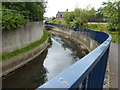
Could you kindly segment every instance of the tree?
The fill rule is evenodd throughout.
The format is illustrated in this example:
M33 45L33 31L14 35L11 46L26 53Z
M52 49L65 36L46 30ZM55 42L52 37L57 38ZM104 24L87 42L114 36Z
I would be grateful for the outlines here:
M40 18L41 22L44 18L43 19L43 15L45 11L45 4L42 2L4 2L3 1L2 6L6 7L6 8L11 10L15 10L19 12L24 14L26 16L27 15L33 18L35 17Z
M44 18L43 15L45 11L45 4L42 2L3 2L2 5L2 10L3 8L2 13L2 29L11 29L16 28L20 26L28 21L35 21L33 20L39 21L43 21Z
M66 12L63 14L63 19L64 19L64 21L62 20L62 21L59 20L61 23L63 23L63 24L72 25L72 26L83 26L87 24L88 20L89 20L94 17L95 11L94 8L90 8L90 9L79 9L79 8L76 8L74 11L71 11L71 12ZM51 22L55 22L58 23L58 21L55 20L52 20ZM64 21L66 21L64 22Z
M102 7L98 8L98 9L95 13L95 17L96 19L100 19L103 18Z
M95 12L94 8L89 9L91 10L87 9L81 9L77 8L73 11L71 12L66 12L63 16L64 19L68 25L81 26L82 26L87 23L89 19L90 19L94 16L94 12Z
M102 6L103 4L103 10L102 10L105 15L108 15L109 18L108 23L108 30L120 30L118 23L119 23L118 18L119 18L119 14L118 14L120 11L119 12L120 5L120 1L110 2L111 1L107 2L103 2Z
M57 19L53 16L52 19L53 20Z
M63 17L65 21L69 26L70 23L71 21L72 23L75 18L74 13L75 12L67 12L63 14Z

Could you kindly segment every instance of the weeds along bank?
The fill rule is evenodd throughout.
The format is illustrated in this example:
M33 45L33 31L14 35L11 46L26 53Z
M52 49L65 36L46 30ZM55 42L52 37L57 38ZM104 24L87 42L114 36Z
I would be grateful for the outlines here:
M3 49L2 58L2 73L0 75L1 76L5 75L24 65L40 54L46 49L49 44L48 39L49 41L49 34L48 32L43 30L43 24L39 22L32 22L25 24L24 27L9 31L5 30L1 33L3 34L2 37L2 51Z
M99 31L106 32L112 35L112 42L119 44L120 44L120 38L119 40L120 36L120 31L118 30L115 31L114 29L113 31L111 30L112 31L108 30L108 24L99 24L101 23L97 24L98 23L90 24L90 22L86 28L93 29L91 30Z

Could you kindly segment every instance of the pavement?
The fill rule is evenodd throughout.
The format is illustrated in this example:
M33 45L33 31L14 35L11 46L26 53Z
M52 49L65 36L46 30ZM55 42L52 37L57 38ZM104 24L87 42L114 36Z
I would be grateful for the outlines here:
M120 45L112 42L111 43L109 57L110 63L111 75L110 80L111 78L110 82L111 80L111 88L118 88L118 86L120 90L120 85L118 85L118 80L120 80L120 77L118 77L118 67L120 64L120 59L119 61L120 57L119 59L120 55L118 53L119 50L117 49L120 49ZM118 55L119 55L119 56L118 57Z

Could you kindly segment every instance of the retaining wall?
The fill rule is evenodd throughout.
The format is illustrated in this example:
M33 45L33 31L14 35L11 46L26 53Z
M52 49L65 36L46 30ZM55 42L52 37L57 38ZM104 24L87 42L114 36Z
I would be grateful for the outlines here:
M62 33L64 33L66 35L71 36L68 38L71 38L78 42L79 43L81 43L90 51L94 50L99 44L94 40L87 36L82 34L83 33L73 31L71 30L66 30L53 26L46 26L44 27L48 29L49 28L50 28L55 31Z
M11 52L17 49L23 48L24 47L31 43L41 39L41 38L43 34L43 26L42 22L31 22L26 24L22 27L17 29L11 30L3 30L2 33L2 52Z
M13 57L7 60L2 61L2 73L0 73L0 77L3 76L4 76L13 71L23 66L28 63L28 62L32 60L39 55L48 47L49 43L48 42L48 37L47 40L38 46L34 48L33 49L19 55Z

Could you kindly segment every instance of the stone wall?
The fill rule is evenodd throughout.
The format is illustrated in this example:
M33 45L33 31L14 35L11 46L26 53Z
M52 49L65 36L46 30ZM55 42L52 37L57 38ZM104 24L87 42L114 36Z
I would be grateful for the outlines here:
M41 39L41 38L43 34L43 24L40 22L31 22L26 24L22 27L17 29L11 30L3 30L2 33L2 50L3 54L5 52L11 52L17 49L23 48L24 47L31 43Z

